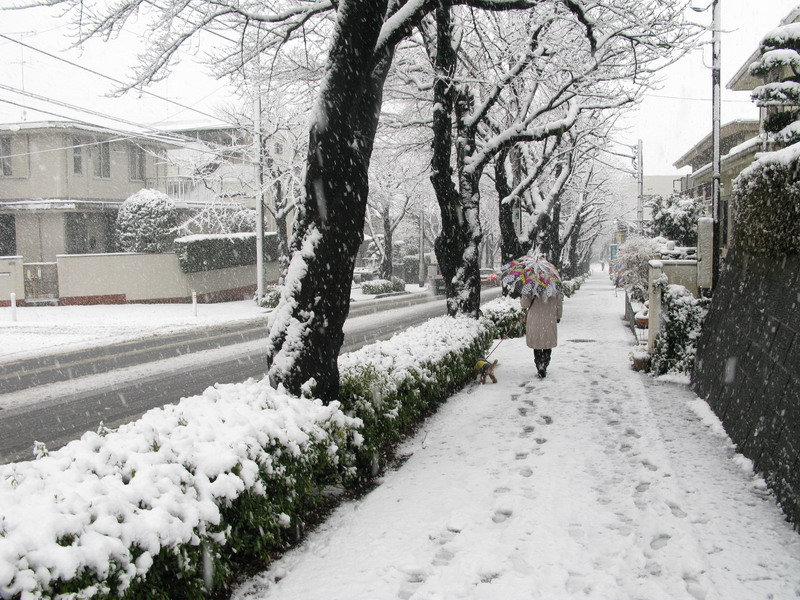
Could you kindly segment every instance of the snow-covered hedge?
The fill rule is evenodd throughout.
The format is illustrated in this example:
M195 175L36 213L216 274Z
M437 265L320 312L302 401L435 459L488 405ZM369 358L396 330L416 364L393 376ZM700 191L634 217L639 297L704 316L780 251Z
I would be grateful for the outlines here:
M475 364L488 348L495 332L488 321L465 318L439 317L428 321L422 326L409 329L384 342L378 342L342 356L339 360L341 381L340 392L343 410L362 421L364 442L357 450L359 476L369 476L375 473L382 462L383 451L414 424L431 412L437 405L474 375Z
M709 299L695 298L689 290L681 285L669 284L667 278L663 276L653 284L661 291L662 312L660 328L654 344L651 360L651 368L655 375L673 373L690 375L694 368L697 341L702 331L702 326L708 310Z
M349 452L347 438L360 423L341 412L339 405L294 398L276 391L264 383L250 380L243 383L218 385L197 396L146 413L141 419L112 432L89 433L48 456L43 450L37 460L0 466L0 595L3 599L154 598L200 598L229 574L233 562L251 558L263 559L284 545L289 532L314 501L313 487L336 474L338 461Z
M750 167L744 170L734 182L733 197L736 213L734 240L735 247L752 254L777 257L784 255L800 254L800 157L800 143L782 150L764 154Z
M393 290L393 286L391 280L381 279L376 279L374 280L366 281L361 284L361 289L364 294L380 294L391 293Z
M509 338L525 336L525 326L522 320L526 312L521 308L519 299L513 299L508 296L502 296L488 302L481 306L482 316L491 323L494 328L494 337L503 338Z
M368 479L386 446L472 376L475 363L488 347L494 332L488 321L442 317L340 358L342 402L325 406L318 400L294 398L269 387L265 380L213 386L200 395L146 413L140 420L115 430L88 434L51 454L41 447L37 460L0 466L0 597L5 600L152 599L201 599L225 582L235 564L255 560L264 562L285 548L295 529L322 499L319 490L329 484Z
M582 275L572 279L563 281L562 286L565 297L571 297L581 286L585 281L587 277L586 275Z
M142 189L125 200L121 205L117 215L115 226L116 243L119 250L125 252L161 253L171 252L178 222L177 208L171 198L162 192L151 189Z
M178 256L181 269L184 273L189 273L256 264L256 233L245 233L227 234L200 234L181 237L175 240L175 250ZM277 233L269 232L264 234L264 260L277 260Z

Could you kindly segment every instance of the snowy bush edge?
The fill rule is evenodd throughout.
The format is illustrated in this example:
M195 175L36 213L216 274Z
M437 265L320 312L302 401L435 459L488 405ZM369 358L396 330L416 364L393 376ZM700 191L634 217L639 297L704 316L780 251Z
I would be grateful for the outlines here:
M473 375L474 366L498 331L488 320L441 317L339 358L342 372L342 404L323 405L319 400L294 398L260 380L217 385L196 396L146 413L142 418L115 431L90 432L50 455L42 446L37 460L0 466L0 595L3 599L156 598L199 598L225 582L236 562L255 559L265 560L281 550L320 497L319 490L327 484L364 480L373 475L383 450Z

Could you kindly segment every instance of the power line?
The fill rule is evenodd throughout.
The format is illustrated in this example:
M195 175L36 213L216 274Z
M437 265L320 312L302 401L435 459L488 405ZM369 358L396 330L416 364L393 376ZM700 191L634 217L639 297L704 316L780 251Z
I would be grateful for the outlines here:
M180 145L177 140L170 141L155 137L131 132L127 132L104 127L100 127L92 123L67 116L63 114L43 109L34 109L40 112L53 116L65 119L72 123L98 129L105 129L110 133L115 134L119 137L87 143L31 152L22 153L11 155L7 155L6 158L19 157L71 149L75 148L93 146L101 143L108 142L128 141L142 138L163 143L170 143L174 145ZM205 154L209 154L216 157L220 154L211 150L205 150L198 148L183 147ZM0 102L23 108L31 108L16 102L0 98ZM243 157L240 159L244 162L252 163L252 160ZM228 148L221 145L220 148Z
M125 82L100 72L78 64L21 41L0 33L0 38L13 42L34 51L92 74L109 80L120 85L126 86ZM241 127L240 125L227 122L214 115L159 95L146 89L142 88L140 92L177 106L230 125Z
M680 96L675 96L649 93L645 93L644 96L651 97L668 99L681 100L695 101L704 102L710 102L713 100L710 98L696 98ZM729 103L743 103L752 104L752 100L745 100L723 99L722 102Z

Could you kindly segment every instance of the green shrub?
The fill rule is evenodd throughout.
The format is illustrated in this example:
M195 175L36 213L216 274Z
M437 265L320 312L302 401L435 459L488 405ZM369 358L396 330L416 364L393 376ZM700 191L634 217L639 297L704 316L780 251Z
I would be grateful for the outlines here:
M704 320L708 310L709 299L695 298L688 289L682 286L669 283L663 275L654 285L661 291L661 324L655 341L651 359L651 370L658 375L667 373L690 374L694 367L697 341L701 333Z
M175 248L179 261L181 270L185 273L189 273L256 264L256 233L236 233L230 234L189 235L175 240ZM265 262L277 260L277 232L265 233L263 250Z
M364 294L374 295L390 293L394 290L392 281L381 279L376 279L361 283L361 289Z
M392 277L391 281L392 285L392 291L397 292L401 292L405 291L406 281L400 278L396 277Z
M736 178L733 187L733 199L736 217L733 243L735 247L754 255L775 257L800 254L800 153L797 145L783 150L765 155Z

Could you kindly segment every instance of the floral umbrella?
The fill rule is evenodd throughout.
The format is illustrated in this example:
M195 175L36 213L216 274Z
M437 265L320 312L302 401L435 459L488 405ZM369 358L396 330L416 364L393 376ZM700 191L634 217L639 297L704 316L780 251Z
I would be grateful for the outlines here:
M555 266L542 256L530 256L526 255L503 265L502 270L504 284L510 286L514 295L525 295L540 296L546 298L554 295L561 289L562 280Z

